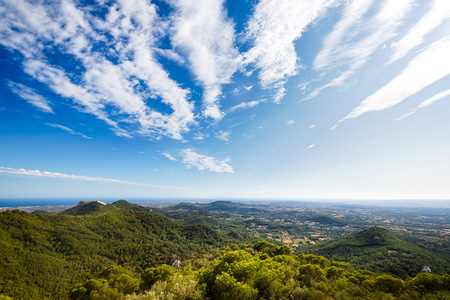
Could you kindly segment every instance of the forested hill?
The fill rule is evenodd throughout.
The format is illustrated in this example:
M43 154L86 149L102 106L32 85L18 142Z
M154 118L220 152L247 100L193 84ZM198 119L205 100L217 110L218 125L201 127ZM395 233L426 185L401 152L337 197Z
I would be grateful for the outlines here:
M355 270L351 264L327 259L321 256L300 254L292 255L290 246L279 246L263 241L253 245L243 245L239 247L216 249L209 253L200 253L177 268L166 265L146 269L140 276L134 277L124 268L117 266L110 266L101 273L99 277L91 279L73 288L70 295L72 299L145 300L151 299L198 300L206 299L217 300L246 300L267 299L290 300L315 299L365 299L369 300L380 299L392 300L397 299L450 299L450 276L425 273L421 273L414 277L404 280L385 274L375 274L366 270Z
M100 215L119 210L124 209L139 211L144 211L148 212L152 209L135 204L131 203L125 200L119 200L110 204L99 201L90 201L86 203L80 202L80 204L62 212L59 214L71 215L75 216L88 215Z
M179 259L183 260L201 249L210 249L232 243L242 243L236 236L214 230L205 225L180 225L163 216L147 212L127 209L115 209L110 212L84 211L82 216L74 216L66 214L31 214L19 211L8 211L0 213L0 293L13 295L18 299L63 299L67 297L71 286L99 273L103 268L113 264L121 265L135 273L141 272L147 268ZM117 208L117 204L104 207ZM86 209L87 205L77 207ZM122 206L127 203L119 202Z
M290 247L277 245L263 241L255 244L255 236L246 232L248 222L244 219L229 220L205 209L209 208L225 212L227 207L240 211L240 206L223 200L194 210L187 204L181 204L181 209L165 213L174 219L158 214L161 210L147 208L121 200L110 204L95 202L83 203L59 214L32 214L16 210L0 212L0 300L10 295L14 299L68 299L70 292L73 299L203 299L352 299L394 299L401 296L405 299L419 299L426 294L429 299L449 299L450 276L420 273L424 266L430 267L434 273L447 271L448 262L415 245L393 235L385 229L374 227L308 248L314 254L321 254L335 260L308 254L292 255ZM176 270L166 265L178 261L182 262L181 268ZM417 277L404 281L391 275ZM245 207L246 212L258 208ZM350 261L353 265L337 260ZM381 275L387 271L390 275Z
M450 263L441 257L402 238L397 237L384 228L376 227L372 227L327 242L318 244L310 248L307 252L341 261L351 262L357 268L380 272L389 273L405 279L409 276L412 277L421 272L425 267L429 267L433 273L445 273L450 271Z

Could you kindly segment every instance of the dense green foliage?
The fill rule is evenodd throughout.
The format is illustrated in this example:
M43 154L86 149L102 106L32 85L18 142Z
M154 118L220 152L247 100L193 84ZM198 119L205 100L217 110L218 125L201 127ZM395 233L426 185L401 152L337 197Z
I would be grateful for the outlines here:
M85 205L80 206L84 211L82 216L74 216L66 214L31 214L19 211L8 211L0 213L0 293L19 299L67 299L69 287L81 282L98 274L106 267L112 265L121 265L135 274L142 272L146 269L165 263L170 263L175 259L184 259L201 249L209 249L222 246L233 242L240 243L239 239L214 230L205 225L181 225L157 214L136 210L123 210L115 209L108 213L89 213ZM119 202L122 206L128 204Z
M421 272L424 266L430 267L433 273L445 273L449 271L449 262L438 256L404 239L395 236L385 229L378 227L372 227L310 248L309 252L337 260L350 262L357 268L392 274L404 279L408 277L412 277Z
M309 248L315 254L322 254L329 258L308 254L293 255L291 248L277 241L278 245L265 241L256 242L254 234L255 228L279 233L304 230L291 222L274 223L261 218L236 219L230 217L228 210L237 214L265 213L256 208L226 201L219 201L198 207L190 204L181 204L174 210L150 209L121 200L106 206L95 202L76 206L60 214L31 214L19 211L0 212L0 299L89 299L319 299L421 299L449 299L449 275L419 273L423 266L429 266L434 273L445 273L448 262L403 239L397 237L382 228L372 228ZM319 215L312 221L337 225L334 219ZM183 260L181 268L176 269L169 265L179 259ZM336 262L330 258L348 262Z
M441 228L446 228L444 224L448 217L435 210L429 211L425 209L423 213L427 221L432 217L437 222L434 237L439 243L425 245L418 239L412 240L410 235L397 236L382 228L374 226L367 228L366 222L373 224L377 219L380 224L386 224L378 214L368 218L373 212L379 212L376 208L362 208L357 206L343 207L333 206L331 210L326 206L312 206L301 204L240 203L228 201L216 201L211 203L183 203L165 208L161 213L176 220L182 224L207 224L213 228L225 230L231 235L233 231L240 233L234 237L242 237L243 232L251 233L278 245L285 244L290 244L296 253L308 253L320 255L337 260L350 262L357 268L370 270L376 272L384 272L403 278L412 277L421 272L424 267L429 267L434 274L450 273L450 257L448 253L448 237ZM422 232L418 222L421 218L417 211L396 209L390 210L383 209L378 213L389 214L390 223L398 235L401 228L395 224L409 224L418 232ZM349 234L349 223L353 223L358 229L353 234ZM427 230L423 230L425 236L434 236ZM327 209L332 211L327 215L323 214ZM349 214L354 219L342 217ZM410 228L401 232L412 232ZM245 237L248 241L254 243L255 241Z
M166 265L146 269L141 276L140 290L131 293L120 287L114 277L110 279L102 273L100 279L92 279L72 289L71 299L126 299L130 300L159 299L196 300L205 299L228 300L237 299L242 300L265 299L430 299L450 299L450 275L439 275L427 273L420 273L416 277L403 280L386 274L378 275L366 270L354 270L351 264L329 260L323 257L307 254L293 255L277 246L266 242L260 242L252 246L247 245L233 251L228 247L208 253L200 254L188 261L179 269ZM286 252L289 254L275 254Z

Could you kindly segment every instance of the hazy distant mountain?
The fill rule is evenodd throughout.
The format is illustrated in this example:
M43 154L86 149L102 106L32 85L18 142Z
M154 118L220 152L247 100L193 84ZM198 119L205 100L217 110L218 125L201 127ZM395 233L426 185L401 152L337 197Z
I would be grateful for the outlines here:
M225 213L246 214L258 212L265 212L261 209L262 205L255 205L236 202L220 200L209 203L182 203L166 208L167 211L171 211L182 210L194 212L195 211L199 211L221 213Z

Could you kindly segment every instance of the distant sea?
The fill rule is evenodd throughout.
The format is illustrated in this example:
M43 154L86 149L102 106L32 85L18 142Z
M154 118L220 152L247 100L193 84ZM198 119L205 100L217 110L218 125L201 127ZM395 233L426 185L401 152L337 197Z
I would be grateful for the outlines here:
M379 207L390 208L425 208L443 208L450 209L450 200L370 200L316 199L256 199L234 198L211 198L207 199L189 198L101 198L93 198L0 198L0 208L5 208L39 206L77 205L81 201L88 201L99 200L107 203L111 203L121 199L125 199L129 202L145 206L152 206L156 203L165 205L183 202L211 202L219 200L226 200L235 202L252 203L269 203L286 204L301 203L307 205L334 205Z
M107 203L111 203L121 199L115 198L0 198L0 207L15 207L38 206L45 206L68 205L77 205L81 201L88 201L99 200ZM184 199L163 199L129 198L125 198L128 202L140 204L142 203L161 202L182 202Z

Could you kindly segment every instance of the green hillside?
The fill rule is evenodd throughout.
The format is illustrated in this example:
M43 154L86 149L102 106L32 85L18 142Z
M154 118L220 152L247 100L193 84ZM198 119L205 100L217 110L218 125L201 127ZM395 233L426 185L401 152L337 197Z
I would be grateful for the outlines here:
M95 201L89 202L85 204L79 204L71 208L60 213L60 214L67 215L79 216L86 215L99 215L123 209L126 209L138 211L150 211L150 209L139 205L130 203L125 200L119 200L111 204L103 204L99 201Z
M139 277L134 277L124 269L118 266L111 266L106 269L96 278L92 278L84 283L76 286L71 291L71 299L75 299L160 300L172 299L177 300L255 300L259 299L294 300L312 299L323 300L329 299L388 300L400 299L404 300L419 299L450 299L450 276L422 273L413 278L404 280L385 274L379 275L366 270L355 270L349 263L339 262L314 255L292 255L291 250L288 246L279 246L262 241L252 245L244 245L240 247L215 249L209 253L198 254L192 259L184 262L179 268L163 265L146 269Z
M121 299L128 294L129 299L146 299L141 295L132 296L133 292L148 294L151 300L156 295L167 295L157 299L231 299L236 295L243 299L326 299L330 298L353 299L391 299L399 295L415 295L412 299L418 299L417 295L428 294L436 292L444 298L449 297L448 290L441 288L449 281L449 277L420 273L423 267L429 266L434 274L448 271L448 262L406 240L399 238L382 228L374 227L309 248L309 252L333 259L307 254L292 256L289 246L280 246L262 241L252 246L244 243L254 242L256 238L245 231L249 221L226 220L218 219L215 214L202 209L193 212L180 210L168 213L174 220L153 212L147 208L121 200L107 205L96 202L81 204L59 214L32 214L20 211L7 211L0 213L0 299L5 295L18 299L68 299L72 289L72 299ZM191 288L192 296L181 297L169 296L174 290L173 282L181 284L176 288ZM182 267L178 271L162 264L170 264L177 260L182 260ZM379 273L388 273L402 278L418 276L412 282ZM214 206L222 207L230 206L229 202L217 202ZM227 255L227 251L240 249L245 251ZM265 224L263 220L252 219L251 223ZM235 254L239 266L233 267ZM309 271L316 277L307 277ZM355 272L353 268L366 270ZM384 287L385 283L395 287Z
M444 273L449 271L449 262L427 250L420 247L411 242L394 235L384 228L376 227L372 227L361 231L313 246L307 252L322 255L328 258L332 258L336 260L350 262L357 268L370 270L376 272L380 272L389 273L403 278L412 277L421 272L424 266L429 267L433 273Z
M210 249L227 244L242 242L237 238L212 229L206 225L181 225L159 215L142 211L117 209L128 205L124 201L106 206L101 206L115 211L108 212L95 206L82 206L83 210L69 212L83 215L75 216L67 214L31 214L19 211L8 211L0 213L0 294L14 295L16 299L67 299L69 287L99 273L107 266L114 264L120 265L135 273L139 273L147 268L166 263L170 263L175 259L184 259L202 249ZM90 212L87 208L94 209Z

